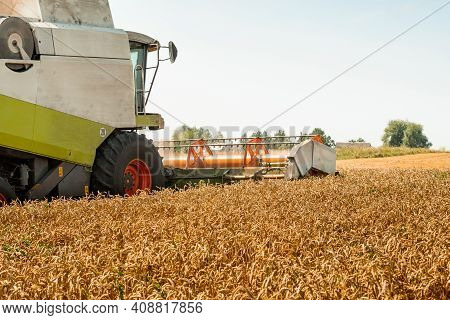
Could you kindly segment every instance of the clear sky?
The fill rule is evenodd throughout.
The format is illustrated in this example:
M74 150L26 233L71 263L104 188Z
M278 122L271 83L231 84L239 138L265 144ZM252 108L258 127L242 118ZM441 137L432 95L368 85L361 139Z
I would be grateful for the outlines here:
M147 111L161 113L171 131L182 124L220 128L226 126L261 126L326 82L448 1L446 0L309 0L214 0L110 0L116 27L148 34L164 43L173 40L179 48L179 59L175 65L166 64L162 65L151 99L169 113L150 106ZM435 148L450 147L450 5L431 18L273 123L286 129L293 126L299 131L306 126L322 128L339 142L361 137L379 146L384 129L390 119L403 119L421 123Z

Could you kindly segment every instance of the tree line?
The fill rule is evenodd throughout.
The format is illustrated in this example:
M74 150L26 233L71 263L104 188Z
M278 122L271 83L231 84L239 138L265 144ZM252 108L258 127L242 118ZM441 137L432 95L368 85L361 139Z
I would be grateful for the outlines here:
M423 125L403 120L394 120L389 122L382 137L383 145L391 147L428 148L432 148L432 144L424 133ZM224 135L220 132L214 134L209 130L204 128L191 127L184 125L177 129L172 136L173 140L213 139L222 139ZM248 134L243 134L241 138L263 138L274 137L271 142L286 142L286 131L280 130L273 136L266 131L259 131ZM336 141L321 128L316 128L305 135L319 135L321 136L325 144L331 147L336 147ZM363 138L349 140L350 143L360 143L367 142ZM287 147L283 145L271 146L271 149L283 149ZM304 135L304 132L299 135Z

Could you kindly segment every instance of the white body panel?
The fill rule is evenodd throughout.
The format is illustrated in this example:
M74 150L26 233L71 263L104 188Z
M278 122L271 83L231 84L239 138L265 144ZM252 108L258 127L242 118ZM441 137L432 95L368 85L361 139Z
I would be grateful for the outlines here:
M0 94L6 96L19 100L34 104L36 104L37 96L38 77L40 68L40 61L29 61L34 64L29 70L23 73L12 72L6 65L9 62L15 61L13 60L0 60Z
M42 56L41 61L41 67L38 87L37 104L41 106L118 128L131 128L136 126L134 84L131 60L100 59L48 56Z
M73 56L92 57L118 59L130 59L130 50L127 32L117 30L113 32L109 31L86 30L71 28L52 28L53 34L55 55L60 56Z
M113 20L108 0L61 0L57 1L53 0L39 0L43 21L64 23L77 25L100 26L98 27L114 28Z
M78 25L95 26L107 28L114 28L113 20L108 0L57 0L0 0L0 16L14 16L28 18L39 21L62 23Z
M53 39L53 32L51 28L33 28L33 35L36 40L35 42L36 52L37 54L44 55L55 55L55 51Z
M118 29L102 28L40 22L31 22L30 24L33 29L39 53L47 55L93 57L93 58L130 59L130 51L128 35L125 31Z

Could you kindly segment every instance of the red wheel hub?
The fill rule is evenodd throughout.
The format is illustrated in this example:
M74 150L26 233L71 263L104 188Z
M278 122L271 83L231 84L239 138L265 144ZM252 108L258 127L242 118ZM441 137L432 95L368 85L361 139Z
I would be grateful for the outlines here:
M5 196L1 193L0 194L0 207L5 205L7 204L7 200Z
M140 190L150 190L152 187L152 178L150 170L148 166L143 160L135 159L130 162L125 169L123 181L125 194L131 196L135 194Z

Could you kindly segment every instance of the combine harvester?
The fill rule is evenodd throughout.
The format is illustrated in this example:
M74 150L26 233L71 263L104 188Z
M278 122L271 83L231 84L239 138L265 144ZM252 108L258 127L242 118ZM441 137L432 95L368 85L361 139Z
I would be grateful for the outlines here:
M188 142L190 152L184 163L171 158L164 162L153 142L138 134L138 130L159 130L164 128L164 121L159 114L146 112L146 107L161 61L170 60L173 64L177 57L177 48L171 41L167 47L149 36L115 28L108 1L66 0L1 0L0 5L0 205L16 199L25 200L46 199L54 197L80 197L95 191L120 195L132 195L141 190L153 190L180 183L184 184L201 180L225 182L247 178L270 177L296 179L314 172L333 174L337 168L335 151L312 139L296 144L289 156L269 159L267 147L272 143L266 140L240 141L246 151L242 159L212 159L211 145L206 141ZM168 59L161 58L162 49L168 50ZM222 141L219 145L228 145Z

